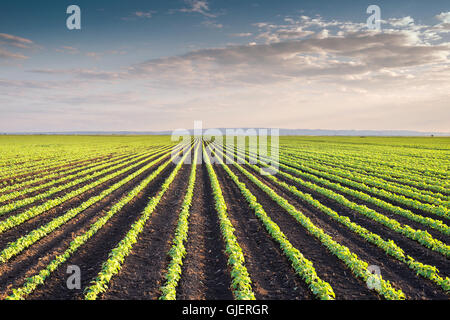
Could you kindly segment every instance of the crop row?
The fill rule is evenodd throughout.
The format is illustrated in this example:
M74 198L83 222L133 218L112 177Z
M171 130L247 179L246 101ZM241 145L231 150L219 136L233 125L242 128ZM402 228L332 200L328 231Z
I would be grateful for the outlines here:
M305 181L297 177L290 176L292 180L299 184L341 204L387 227L392 230L420 243L421 244L447 257L450 255L450 247L441 241L434 238L427 231L421 230L416 230L407 225L403 225L394 219L389 218L363 205L360 205L353 202L329 189L322 187L308 181ZM307 178L315 179L319 182L321 182L325 185L327 181L318 180L319 178L312 176ZM344 190L344 188L337 183L335 187ZM280 171L279 173L287 177L287 174ZM358 194L353 190L351 190L356 195ZM439 224L440 220L435 223ZM281 163L281 167L285 168Z
M289 213L293 217L313 236L334 255L342 261L352 272L355 276L366 282L375 276L368 270L368 263L358 258L356 254L351 252L349 248L337 242L320 228L313 224L311 220L287 201L286 199L279 195L267 185L257 178L251 173L245 169L236 162L232 163L238 170L281 207ZM400 290L393 288L389 281L384 280L381 276L377 276L379 281L380 286L375 286L374 289L381 295L387 299L392 300L405 299L404 293Z
M439 271L436 267L419 262L410 256L405 254L403 250L391 240L386 241L380 237L380 236L353 222L347 216L341 216L335 211L319 202L309 194L302 192L295 187L277 179L275 176L269 175L266 177L277 185L283 188L297 197L301 200L311 205L317 209L331 217L334 220L340 223L370 243L375 245L397 260L405 264L419 275L436 283L445 291L450 291L450 280L448 277L444 278L440 276ZM296 181L296 178L288 174L282 172L278 172L291 181ZM258 171L260 168L245 161L245 163L253 169Z
M245 265L245 259L241 248L238 243L234 232L235 230L227 215L227 207L224 198L222 194L220 185L208 155L204 146L203 147L203 157L209 176L215 202L215 206L220 222L220 227L225 244L226 252L228 256L228 264L231 269L230 275L231 273L232 282L231 286L234 297L238 300L254 300L255 298L251 285L251 280Z
M183 164L184 159L187 157L188 153L185 153L181 160L177 165L170 175L165 181L156 195L151 198L143 211L141 216L131 227L125 236L109 254L108 259L103 264L101 270L95 279L91 283L91 284L85 291L85 300L96 300L99 294L106 291L109 283L113 276L119 272L125 259L130 253L140 234L143 230L146 223L150 217L163 196L171 185ZM191 147L189 151L193 148Z
M122 197L118 202L113 205L109 211L90 226L89 230L82 234L75 237L73 241L71 241L68 248L61 254L56 256L46 267L41 269L39 273L27 279L26 283L21 287L12 290L12 294L6 298L12 300L17 300L24 299L36 289L40 285L44 284L45 280L61 265L67 261L73 254L91 238L116 214L127 204L133 199L152 181L171 163L171 159L162 164L138 185L125 196ZM98 197L96 200L100 200Z
M416 175L399 171L395 171L389 168L380 168L375 165L369 166L352 162L351 160L345 159L333 160L328 164L345 169L359 172L364 174L371 175L385 179L393 180L403 184L410 185L422 189L434 191L446 195L450 194L447 188L440 186L441 181L426 179L428 178L418 175ZM290 155L300 159L301 159L306 157L296 152L286 155ZM312 158L313 161L321 161L321 158Z
M105 198L114 191L141 174L168 156L166 154L161 157L153 161L132 174L129 175L109 188L103 191L98 195L92 197L78 206L71 209L64 214L55 218L48 223L32 231L13 242L8 244L0 253L0 263L4 263L14 256L21 252L25 249L64 224L97 202Z
M313 171L314 174L308 173L309 172L302 167L304 166L293 163L291 159L282 157L279 166L285 170L300 176L306 177L307 179L326 186L343 193L347 194L375 205L388 211L394 214L400 215L413 221L418 222L441 232L447 235L450 234L449 227L440 220L437 220L414 213L407 209L402 208L380 199L374 197L361 191L346 187L338 183L331 182L330 180L334 180L344 184L346 183L344 178L340 179L339 177L333 177L325 171ZM361 185L354 184L352 187L362 189ZM321 176L327 178L326 180L317 176ZM301 171L295 168L299 168L305 171ZM448 210L444 208L446 212Z
M181 277L183 261L186 254L185 242L187 241L189 228L189 221L190 211L196 178L198 151L201 144L199 141L194 151L194 155L186 193L182 204L171 249L168 253L170 260L165 277L165 284L160 289L162 294L160 298L162 300L176 300L176 288Z
M405 196L414 199L436 205L445 205L446 203L441 199L446 199L445 195L439 194L432 196L428 194L424 194L419 190L405 185L401 186L396 185L389 181L378 178L352 172L348 170L345 170L322 165L314 161L302 161L301 163L303 167L307 167L319 171L326 172L330 175L338 176L361 183L364 185L368 185ZM297 163L296 159L287 156L286 159L290 159L291 161Z
M414 199L408 198L402 195L398 195L388 191L374 187L369 186L364 183L358 182L330 173L330 171L319 170L313 169L298 163L290 157L281 156L280 158L285 160L283 163L310 173L319 176L350 186L357 189L365 191L383 198L389 199L400 204L413 208L442 217L446 218L449 216L448 209L446 208L444 203L438 206L424 203Z
M406 172L411 175L421 176L425 176L432 180L439 180L443 179L447 176L447 172L439 167L436 169L430 169L431 164L429 160L420 165L412 167L408 167L407 164L414 162L410 159L406 164L403 159L397 162L395 161L395 157L394 152L389 156L389 161L383 161L387 157L377 158L376 153L371 152L363 155L360 151L356 156L355 151L348 154L343 155L340 150L339 154L331 154L327 153L327 157L336 159L338 161L342 161L346 162L350 160L352 162L356 162L367 166L380 168L384 168L396 171ZM366 156L370 155L370 157Z
M318 298L322 300L332 300L335 298L335 294L330 284L320 278L317 274L312 262L304 257L300 251L292 245L276 223L269 217L261 205L258 203L256 198L250 191L243 182L239 181L239 179L221 160L221 165L231 179L237 186L246 200L249 206L254 212L256 216L263 224L269 234L279 245L282 251L290 261L293 269L308 286L313 294Z
M424 189L428 186L433 188L434 185L421 184L414 186L414 181L411 181L411 175L407 178L394 178L388 174L384 173L378 173L369 171L370 167L365 166L362 168L351 167L351 163L335 162L326 161L326 160L314 157L309 155L297 152L288 154L297 161L301 160L302 163L317 169L320 167L320 169L330 170L331 169L336 170L336 172L347 173L349 178L353 176L363 178L376 179L373 181L379 182L380 185L386 183L391 186L401 189L405 189L421 195L443 200L449 200L450 197L438 192ZM446 188L441 187L443 191Z
M329 179L325 179L321 178L316 175L295 169L293 164L286 161L280 161L280 167L284 170L305 178L338 191L379 207L394 214L402 216L412 221L414 221L439 231L446 235L450 235L450 228L442 221L414 213L409 210L394 205L381 199L376 198L361 191L346 187L338 183L331 182L326 172L321 172L320 175Z
M93 173L77 179L68 181L67 183L54 187L42 193L33 196L8 203L0 206L0 216L23 207L31 204L37 201L46 199L56 194L64 191L78 185L89 181L102 176L109 173L115 174L116 170L127 165L129 163L134 161L131 160L124 163L120 162L112 167L108 166L98 171L94 171ZM149 155L144 155L135 160L140 162L138 163L143 163ZM48 201L56 203L58 198ZM104 179L103 178L95 180L97 182ZM73 192L69 193L70 194L74 193L75 195L77 190ZM0 232L4 230L0 227Z
M20 166L20 169L16 168L12 168L9 170L2 170L2 174L0 177L1 180L7 180L0 183L2 185L8 184L13 181L21 181L29 178L29 175L34 176L40 176L45 175L51 172L56 172L72 166L77 165L94 162L109 157L106 155L99 157L95 157L86 159L87 155L85 154L78 158L68 157L64 157L60 158L56 157L57 160L45 159L42 163L34 164L30 166L26 167Z
M24 222L41 214L46 211L58 206L63 203L93 188L143 164L151 159L151 157L143 160L130 166L121 169L94 181L94 182L85 185L73 191L56 198L54 198L45 202L40 205L35 206L15 215L10 216L6 219L0 221L0 234ZM164 151L152 155L150 156L155 157L164 153Z
M41 189L45 190L54 185L59 184L81 177L90 173L95 173L101 170L106 168L111 167L116 164L124 163L138 157L134 155L124 157L119 157L119 159L107 159L95 164L94 166L87 168L80 168L80 167L72 169L69 171L64 173L64 176L58 179L55 178L60 177L61 173L51 175L46 177L45 180L49 180L51 181L34 186L26 188L26 186L40 181L42 179L31 180L33 181L27 181L21 184L12 185L0 191L7 191L13 189L20 189L0 196L0 203L34 192L41 190ZM140 157L145 156L145 154L141 154ZM71 172L76 172L72 175Z

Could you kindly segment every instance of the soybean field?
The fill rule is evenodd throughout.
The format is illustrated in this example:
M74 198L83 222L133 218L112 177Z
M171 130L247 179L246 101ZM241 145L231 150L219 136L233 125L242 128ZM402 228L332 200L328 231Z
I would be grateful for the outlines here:
M449 185L450 137L316 137L298 136L280 137L277 162L273 163L247 146L221 144L219 140L194 137L186 145L171 141L171 136L31 136L0 136L0 299L53 299L76 300L114 299L211 300L219 299L346 300L422 299L448 300L450 296L450 248ZM264 169L275 167L276 174L264 174Z

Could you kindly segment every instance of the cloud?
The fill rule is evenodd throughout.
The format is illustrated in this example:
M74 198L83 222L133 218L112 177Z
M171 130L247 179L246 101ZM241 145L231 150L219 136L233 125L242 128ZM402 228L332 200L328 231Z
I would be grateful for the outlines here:
M235 37L249 37L253 35L253 33L248 32L246 33L236 33L230 34L230 36Z
M339 77L374 72L384 69L398 69L416 67L449 62L450 44L436 45L417 45L407 32L375 33L366 31L347 34L345 37L330 36L322 32L319 36L297 41L287 41L263 44L233 46L222 48L203 49L191 52L181 56L155 59L135 65L128 69L125 78L135 76L146 77L180 85L225 85L238 86L244 83L251 84L271 83L296 79L312 79L327 76Z
M66 81L56 80L47 81L37 80L19 80L1 79L0 77L0 87L9 88L32 89L45 89L49 90L64 89L68 89L76 87L79 88L85 84L85 80L70 80ZM1 93L5 95L5 92ZM19 91L13 91L16 92L21 92Z
M138 17L147 18L151 18L156 11L149 11L145 12L141 11L138 11L133 14L137 16Z
M442 12L438 15L436 15L436 18L442 22L440 23L435 26L434 25L434 29L441 32L448 33L450 32L450 12Z
M62 46L54 50L60 53L65 53L75 55L75 54L79 54L80 52L77 48L69 46Z
M304 30L302 28L298 28L294 30L286 29L279 29L275 31L267 31L259 34L256 38L257 39L263 39L267 41L268 42L276 42L284 40L293 39L300 39L314 34L314 31Z
M362 30L358 22L351 28L352 22L326 21L320 17L311 18L303 15L298 20L287 19L288 24L277 25L265 22L261 22L254 25L263 31L254 35L256 40L261 39L263 43L252 42L247 45L236 45L224 47L195 50L179 56L171 56L153 59L114 71L104 71L96 69L72 69L66 70L44 69L35 69L30 72L45 74L58 74L71 75L76 78L107 81L118 80L146 80L147 85L157 87L176 86L185 87L210 88L215 86L234 87L245 85L257 85L295 81L301 79L321 79L333 77L339 82L342 77L357 78L361 75L370 75L390 79L389 71L396 73L400 70L430 66L438 64L445 66L450 63L450 43L430 44L424 41L426 32L430 32L431 27L415 26L412 18L408 17L393 19L389 22L406 28L386 29L381 32ZM243 33L236 36L253 36L249 33ZM102 56L98 53L87 53L95 57Z
M171 10L171 12L175 12L175 11L187 13L198 13L204 16L209 18L213 18L217 16L217 15L210 12L210 10L209 5L207 0L185 0L185 3L189 6L184 8L179 9Z
M2 33L0 33L0 44L4 44L15 47L25 49L25 48L29 48L33 45L33 41L32 41L28 39L8 34Z
M109 128L111 123L117 124L120 129L163 129L191 126L194 119L202 119L210 127L243 126L269 126L344 129L407 129L440 130L449 126L448 105L450 86L450 44L439 37L443 31L435 26L416 25L412 17L401 17L384 21L382 31L370 31L364 23L348 21L325 20L319 16L313 17L285 18L280 25L264 21L255 24L251 32L231 34L237 37L248 37L249 45L235 45L195 50L176 56L153 58L130 66L126 65L116 70L93 68L51 69L32 69L33 77L43 79L23 81L0 79L1 104L10 105L9 109L26 110L45 110L44 106L58 106L60 118L51 118L56 123L71 126L73 118L83 126L89 124L93 128ZM45 123L45 116L58 117L35 111L36 120ZM71 120L63 119L64 107L68 108ZM2 125L8 128L10 121L3 120ZM11 88L22 88L31 90L11 90ZM214 19L202 18L215 24ZM32 94L43 90L45 94Z
M408 26L414 24L414 19L409 16L401 18L393 18L388 20L388 23L395 27L403 27Z
M211 20L206 20L202 22L202 24L208 27L213 28L219 29L223 28L223 24L221 24Z
M8 49L2 48L2 46L11 47L22 49L28 49L32 48L34 44L31 40L10 34L0 33L0 59L27 59L28 57L21 53L12 52Z
M436 18L444 23L450 23L450 12L442 12L438 15L436 15Z
M0 58L5 59L27 59L28 57L24 55L23 54L10 52L5 49L0 48Z
M127 21L131 20L135 20L140 18L144 19L148 19L152 18L155 13L157 13L157 11L149 10L151 11L136 11L132 13L128 16L126 17L122 17L121 20Z
M86 79L109 80L114 80L119 79L124 75L119 72L115 72L101 71L94 69L85 69L79 68L81 69L33 69L28 71L30 72L39 74L56 75L69 75L78 78Z

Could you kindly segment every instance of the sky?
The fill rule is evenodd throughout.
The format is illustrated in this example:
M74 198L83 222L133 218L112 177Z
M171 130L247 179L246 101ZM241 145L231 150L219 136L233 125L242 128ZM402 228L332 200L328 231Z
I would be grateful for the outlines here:
M242 128L261 127L306 129L450 131L450 2L446 0L424 1L406 0L388 1L214 0L44 1L5 0L0 2L0 132L99 131L154 131L193 127L195 121L203 121L203 128L224 127ZM81 14L81 30L68 30L66 8L71 5L79 6ZM380 29L373 30L367 22L372 13L366 11L370 4L380 7Z

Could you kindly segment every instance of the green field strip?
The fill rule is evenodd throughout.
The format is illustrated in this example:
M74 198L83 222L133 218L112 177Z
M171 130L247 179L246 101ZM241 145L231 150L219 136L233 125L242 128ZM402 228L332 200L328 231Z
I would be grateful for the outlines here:
M424 194L418 189L410 187L406 187L405 185L397 185L391 182L382 179L361 174L347 170L339 169L329 166L319 164L315 161L302 161L301 165L316 170L324 171L331 175L335 175L352 180L353 181L385 190L390 192L402 194L403 196L423 202L439 206L448 206L449 202L441 200L448 198L439 193L432 196L428 194ZM283 158L288 159L292 162L296 161L296 159L292 157L286 156Z
M355 170L355 169L364 174L371 174L381 178L389 179L393 179L401 183L414 186L414 187L421 188L443 194L448 196L450 192L450 188L446 187L445 181L441 180L431 180L426 178L426 177L409 174L402 172L397 172L392 170L388 168L379 168L375 166L370 166L358 165L354 164L350 161L343 159L339 160L334 160L332 163L328 162L329 165L334 165L340 167L344 169L353 168L350 170ZM301 159L305 158L305 156L299 154L295 152L296 153L290 153L291 156ZM313 158L312 161L322 161L321 159Z
M338 155L331 155L327 154L327 156L335 158L339 161L347 162L349 159L358 163L365 164L371 166L375 166L383 168L390 168L395 170L406 171L410 174L419 175L424 175L432 179L444 179L448 177L448 173L444 170L440 169L430 170L430 166L434 165L428 162L424 162L419 168L415 167L406 167L405 161L395 162L395 155L391 155L389 162L381 160L383 158L377 158L377 155L372 153L366 155L370 155L370 157L365 156L355 155L355 153L344 155L342 153ZM295 153L298 151L294 150L293 152Z
M290 243L288 239L281 230L277 224L273 222L261 205L257 202L257 198L253 195L243 182L239 181L239 179L222 160L221 165L231 179L239 189L242 195L246 200L249 206L254 212L256 216L264 226L271 238L279 245L282 252L289 260L294 271L308 286L310 290L318 299L325 300L334 300L335 294L330 284L320 278L317 274L312 262L304 257L302 253Z
M98 195L92 197L78 206L69 210L62 215L55 218L48 223L36 229L8 244L0 253L0 263L4 263L50 233L57 229L94 204L103 199L113 192L140 175L144 172L169 156L169 152L158 158L136 171L102 192ZM166 167L170 163L172 158L171 158L156 169L153 173L158 172L158 173Z
M104 166L103 169L99 170L92 171L89 175L82 176L74 180L70 180L66 183L49 189L42 193L26 198L14 201L0 206L0 216L23 207L31 204L37 201L42 200L48 198L57 193L61 192L65 190L106 174L113 172L118 169L131 163L137 161L140 163L150 156L152 156L156 153L151 153L147 155L139 156L138 158L125 161L126 162L120 161L119 163L112 166Z
M45 179L39 178L35 180L25 182L21 184L13 185L8 188L0 189L0 192L12 191L6 194L0 195L0 203L34 192L38 191L42 189L46 189L53 185L62 183L66 181L69 181L75 178L81 177L89 173L95 172L97 171L122 162L125 163L131 160L145 155L146 153L136 155L122 156L112 159L104 160L96 164L91 167L86 169L82 167L75 168L65 172L52 175L45 177ZM27 188L28 185L38 183L43 180L52 180L47 182L39 184L40 185L32 186ZM13 191L10 190L21 188L21 190ZM72 175L71 172L76 172ZM64 175L60 177L62 173Z
M68 167L80 164L78 163L92 162L98 160L95 157L90 159L86 159L86 156L75 159L73 158L59 159L52 162L44 162L40 164L34 165L25 169L21 170L17 170L17 168L13 168L7 171L2 170L2 176L0 176L0 180L5 180L12 181L21 180L29 177L21 177L24 175L29 175L27 174L35 175L34 172L39 171L38 175L44 175L48 172L53 172L59 169L65 169L62 167ZM0 182L0 186L5 183ZM39 172L44 171L46 172Z
M40 205L31 208L23 212L16 215L11 216L4 220L0 221L0 234L8 230L57 206L97 186L114 178L147 162L153 158L165 153L165 150L152 155L150 158L147 158L135 164L114 172L80 188L66 194L60 197L52 199ZM168 155L166 153L163 157Z
M336 175L332 174L327 171L313 169L298 163L295 163L291 157L280 156L281 161L280 162L286 165L299 169L305 173L308 173L313 175L322 177L329 180L334 181L340 184L346 185L361 191L364 191L408 207L420 210L424 212L445 218L449 218L449 213L446 202L438 206L421 202L417 200L405 197L405 196L396 194L377 187L372 187L360 182L355 181Z
M209 157L206 152L206 149L203 145L203 161L205 162L210 180L214 198L215 208L219 218L220 227L225 246L225 251L228 257L228 265L230 266L231 272L230 272L232 281L231 286L234 298L238 300L254 300L255 298L251 285L251 280L246 267L245 266L245 259L241 248L234 233L235 230L227 214L227 207L215 172L210 161Z
M233 166L235 167L282 208L299 222L300 225L302 226L325 247L334 255L339 259L351 270L352 274L366 282L374 276L367 268L369 264L357 257L357 255L351 252L348 247L342 245L336 241L329 235L325 233L322 229L314 225L311 220L293 206L284 198L279 195L267 185L237 163L233 160ZM377 276L380 284L381 285L374 288L380 295L389 300L396 300L405 299L404 293L400 290L393 288L389 281L384 280L381 276Z
M162 164L136 187L112 206L109 211L90 226L89 230L82 234L75 237L70 243L68 248L63 253L56 256L46 267L41 269L37 274L27 279L26 283L21 287L12 290L12 294L5 299L10 300L22 300L35 291L39 286L43 285L45 281L58 267L64 263L81 247L91 238L116 214L127 204L146 188L148 184L156 178L172 161L172 156L169 160ZM113 189L105 190L105 197L106 195L106 191L112 191L118 188L119 184L123 185L122 181L117 184L117 188ZM99 201L102 198L96 197L95 201ZM145 171L143 169L141 173Z
M295 182L343 205L358 213L363 215L385 226L390 229L407 237L430 249L439 253L449 258L450 253L450 246L432 237L427 231L414 229L407 225L403 225L394 219L389 218L365 206L357 204L338 194L331 190L293 176L279 170L278 173ZM448 227L439 220L433 220L435 224L440 226L444 231L448 233ZM293 169L280 163L281 168L297 172ZM358 195L356 191L349 189L353 194ZM322 182L319 178L315 177L318 181ZM339 185L338 184L339 188L345 188ZM311 180L314 178L312 175Z
M281 181L272 175L268 175L267 178L277 185L291 193L301 200L311 205L347 228L368 242L373 244L384 251L388 255L405 264L417 274L427 279L432 281L443 289L447 294L450 290L450 279L447 277L443 278L439 273L439 271L435 266L424 264L405 254L403 249L398 246L393 240L384 240L378 235L351 221L351 219L345 216L341 216L334 210L322 204L312 196L299 190L294 186L282 181ZM244 163L254 170L258 171L262 168L245 161L242 157L238 157L246 162ZM281 174L292 181L297 180L293 176L279 172ZM258 165L263 165L260 161Z
M388 170L379 170L373 167L363 166L357 166L349 162L338 161L332 162L314 157L310 157L304 154L294 153L289 154L298 160L298 161L303 160L345 170L358 173L364 176L369 176L379 178L395 183L400 186L407 186L416 188L416 191L443 199L448 200L449 196L444 195L446 192L449 193L449 189L444 186L440 186L443 181L433 181L423 182L423 177L414 177L416 176L400 173L394 174Z
M170 175L164 182L156 195L150 198L147 205L141 214L140 218L133 224L125 236L109 254L108 259L103 263L101 271L91 283L91 285L85 289L85 300L96 300L100 294L104 292L108 289L108 285L113 276L119 272L126 258L132 250L133 246L138 240L140 233L142 233L146 223L152 214L162 198L176 177L183 164L184 161L194 146L189 148L189 152L185 153L175 168Z
M189 226L189 219L194 189L196 178L198 153L201 143L197 141L197 145L194 151L194 156L188 183L188 187L181 207L174 238L172 242L172 246L168 254L170 261L166 272L164 276L165 281L164 285L160 288L162 294L160 297L161 300L176 300L176 291L182 272L183 259L186 255L186 251L185 244L188 238Z

